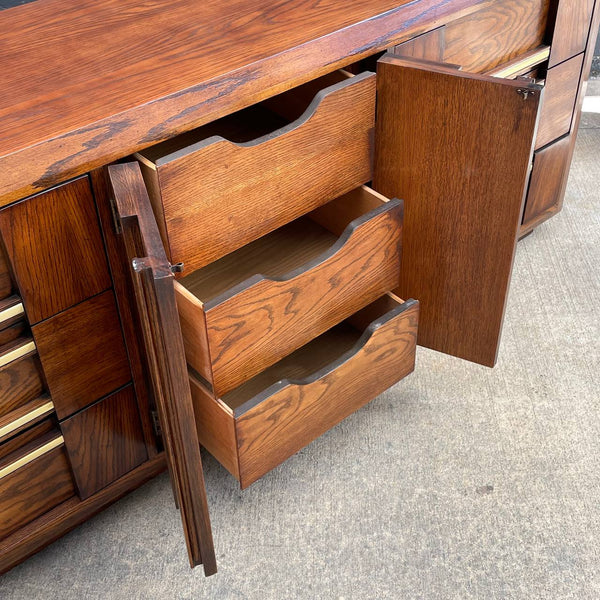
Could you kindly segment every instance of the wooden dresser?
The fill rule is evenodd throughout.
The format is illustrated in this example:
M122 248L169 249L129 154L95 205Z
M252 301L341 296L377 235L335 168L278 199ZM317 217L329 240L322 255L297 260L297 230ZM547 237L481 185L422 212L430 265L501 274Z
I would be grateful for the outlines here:
M600 13L600 0L262 1L40 1L1 12L0 205L0 570L7 570L168 467L192 565L203 564L207 575L217 571L199 451L202 444L245 488L414 369L417 338L421 345L489 366L495 365L516 242L561 209Z

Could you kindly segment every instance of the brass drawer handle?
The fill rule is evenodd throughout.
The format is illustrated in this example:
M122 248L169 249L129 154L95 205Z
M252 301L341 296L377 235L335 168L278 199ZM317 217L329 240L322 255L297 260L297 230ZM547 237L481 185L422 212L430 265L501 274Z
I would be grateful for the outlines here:
M2 367L13 361L18 359L37 349L33 340L31 340L19 346L0 356L0 367Z
M48 401L30 411L18 418L5 425L0 427L0 440L9 434L30 422L31 422L40 417L50 413L54 410L54 407L52 401Z
M0 470L0 480L54 449L63 445L64 441L62 434L58 436L10 464L1 469Z
M19 302L14 305L0 312L0 325L10 319L24 314L24 307L22 302Z

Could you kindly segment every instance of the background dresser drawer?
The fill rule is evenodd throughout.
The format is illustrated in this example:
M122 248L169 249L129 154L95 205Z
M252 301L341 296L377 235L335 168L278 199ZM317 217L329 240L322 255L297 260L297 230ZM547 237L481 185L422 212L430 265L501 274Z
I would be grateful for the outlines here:
M183 262L188 273L193 271L248 243L371 179L372 134L375 114L375 74L366 73L353 77L343 72L336 72L203 128L149 149L138 155L165 247L172 263Z
M21 527L74 495L74 488L70 470L63 446L63 439L51 423L45 422L0 446L0 513L3 517L0 521L0 538L4 538Z
M354 313L397 285L399 276L402 217L402 203L398 200L389 201L369 188L361 187L331 202L176 282L176 293L188 363L210 384L217 395L226 393Z
M33 334L50 393L54 403L58 417L62 419L129 382L131 378L130 370L113 291L109 290L32 327Z
M412 300L403 302L390 295L386 295L239 387L216 400L192 374L190 380L200 442L246 487L412 371L414 367L418 317L418 303Z
M111 282L97 216L88 178L82 177L75 180L9 206L0 211L0 231L18 288L30 323L36 323L110 287Z

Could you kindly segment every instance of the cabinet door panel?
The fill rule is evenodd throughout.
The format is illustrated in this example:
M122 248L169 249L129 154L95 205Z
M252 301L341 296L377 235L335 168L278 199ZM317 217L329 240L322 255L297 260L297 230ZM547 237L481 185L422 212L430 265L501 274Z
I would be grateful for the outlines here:
M36 323L72 306L110 287L111 283L103 244L88 178L83 177L14 204L0 211L0 230L6 249L30 323Z
M191 566L203 564L206 576L216 572L216 563L203 476L201 458L181 331L175 298L173 274L165 253L139 166L136 162L108 167L108 175L113 193L127 257L130 261L133 287L147 354L148 369L159 415L172 483L180 510Z
M560 0L557 6L551 41L551 52L549 66L552 67L585 50L594 6L594 0Z
M462 72L442 65L436 66L386 55L379 61L374 188L385 195L402 198L405 202L402 263L398 295L417 298L421 305L419 344L490 366L495 363L533 145L541 88L537 85Z

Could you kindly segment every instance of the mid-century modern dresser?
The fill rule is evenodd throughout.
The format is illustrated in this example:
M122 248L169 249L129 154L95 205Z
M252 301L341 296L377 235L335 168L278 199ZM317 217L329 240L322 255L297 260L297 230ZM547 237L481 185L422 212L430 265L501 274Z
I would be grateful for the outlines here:
M204 446L245 488L414 369L416 343L491 367L495 365L516 242L561 209L600 12L600 0L321 0L91 1L42 0L0 13L0 568L7 570L168 467L192 565L203 564L207 574L217 571L199 452Z

